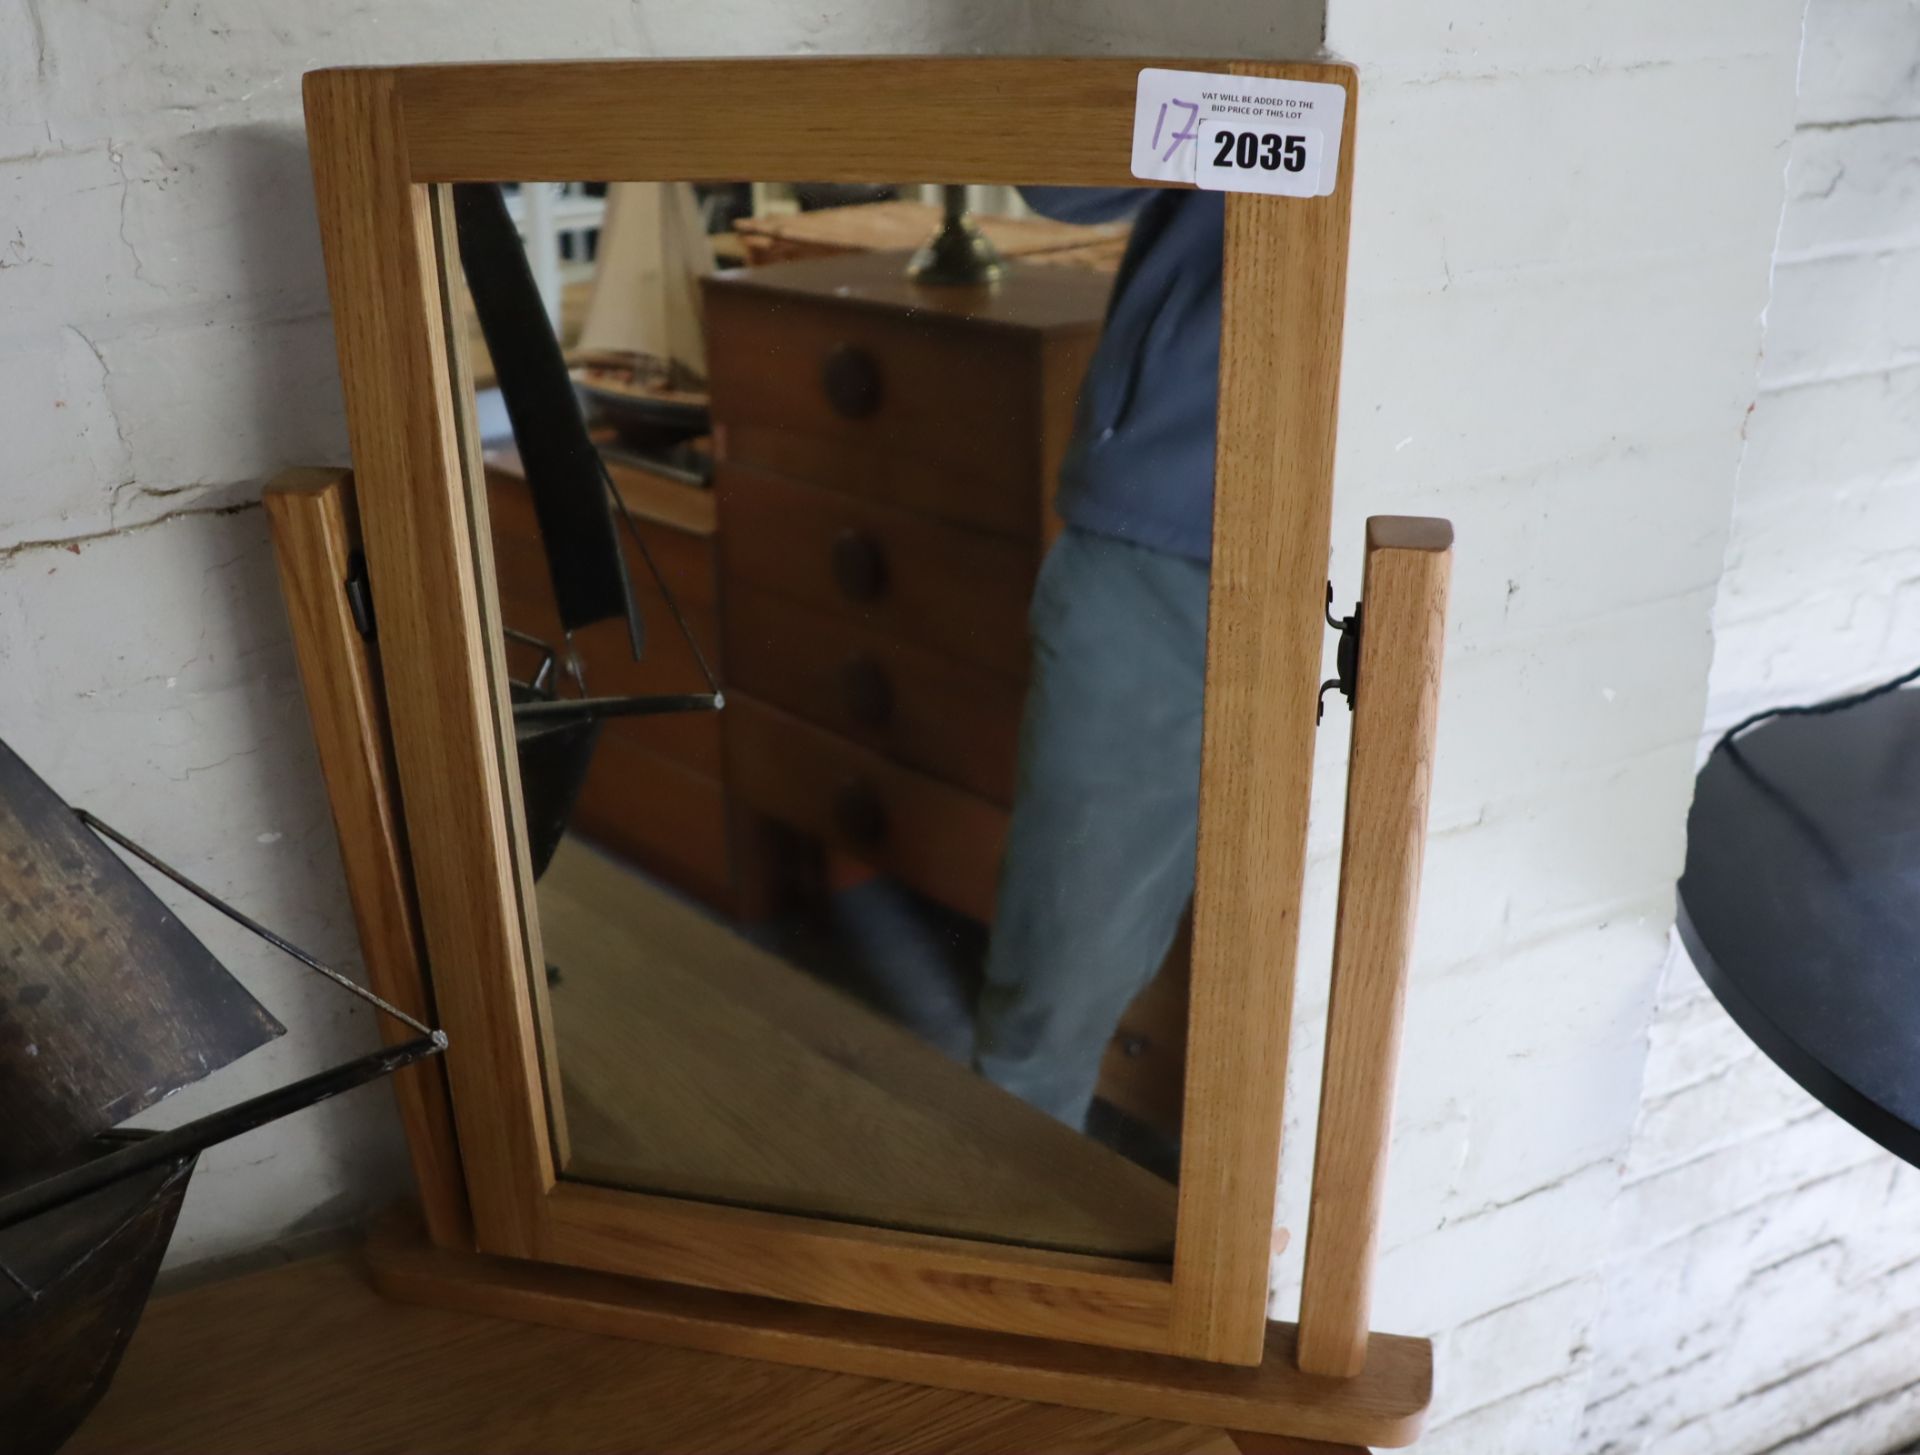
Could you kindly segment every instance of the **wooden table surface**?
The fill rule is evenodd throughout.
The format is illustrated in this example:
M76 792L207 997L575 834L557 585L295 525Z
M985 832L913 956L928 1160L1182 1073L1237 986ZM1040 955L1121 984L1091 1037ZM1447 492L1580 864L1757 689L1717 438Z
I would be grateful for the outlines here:
M1234 1455L1222 1432L813 1371L387 1302L369 1287L355 1255L340 1252L157 1299L148 1310L110 1392L67 1447L65 1455L261 1452L379 1455L383 1452L542 1452L673 1452L677 1455L926 1452L930 1455L1071 1455Z

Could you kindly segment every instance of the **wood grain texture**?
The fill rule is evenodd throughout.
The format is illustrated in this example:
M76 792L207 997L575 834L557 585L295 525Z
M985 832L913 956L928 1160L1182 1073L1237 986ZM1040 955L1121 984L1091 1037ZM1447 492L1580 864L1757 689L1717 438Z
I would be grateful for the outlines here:
M468 551L480 613L477 659L486 672L485 691L494 726L491 757L506 819L492 822L507 835L481 847L485 860L505 865L518 900L508 913L519 934L515 985L525 991L532 1006L540 1065L554 1064L539 918L533 911L534 881L522 786L520 746L513 724L505 637L496 625L502 620L489 493L477 418L474 364L462 322L473 305L459 257L453 188L442 187L426 192L448 390L448 413L461 472L457 487L465 507ZM549 1158L531 1165L535 1189L550 1185L557 1167L566 1161L568 1140L564 1100L541 1097L535 1089L535 1105L544 1108ZM524 1045L527 1027L523 1017L499 1019L496 1030ZM458 862L462 851L453 847L451 856ZM514 1179L524 1193L524 1178Z
M979 1242L561 1182L550 1195L540 1257L567 1266L967 1328L1004 1331L1032 1338L1151 1351L1163 1351L1171 1294L1167 1265Z
M831 482L840 490L881 503L954 518L956 522L1020 539L1032 536L1035 495L1050 496L1052 475L1046 493L1034 490L1036 472L1023 481L994 480L956 468L930 451L880 448L844 433L811 433L748 419L726 419L719 427L725 442L725 458L739 465L794 479ZM1082 351L1059 348L1045 350L1044 360L1070 358ZM1068 388L1073 392L1084 372L1083 356Z
M918 772L735 691L722 717L733 795L753 809L884 870L938 902L981 921L991 921L1009 812L991 801Z
M1431 1346L1426 1340L1380 1336L1366 1372L1354 1379L1332 1380L1305 1374L1297 1368L1292 1324L1270 1323L1262 1362L1246 1369L1123 1351L908 1322L437 1250L396 1217L377 1227L367 1249L377 1287L394 1298L733 1355L1141 1417L1167 1419L1347 1444L1400 1446L1417 1438L1431 1395Z
M982 815L977 799L1010 807L1029 646L1025 625L1047 500L1055 485L1048 454L1096 341L1110 288L1103 277L1011 264L993 288L928 287L909 280L905 251L818 257L715 276L706 290L723 535L728 741L736 797L791 830L795 866L827 844L839 864L881 866L936 900L983 920L991 911L1006 815ZM1072 369L1074 386L1053 387Z
M910 1385L382 1300L351 1255L334 1255L205 1286L156 1301L136 1334L112 1391L66 1449L68 1455L340 1455L412 1455L439 1450L481 1455L847 1455L1233 1455L1227 1438L1214 1429Z
M1146 66L1237 71L1239 64L1195 59L918 57L810 57L797 59L622 61L419 66L400 70L414 180L705 180L717 178L792 178L852 182L932 175L952 181L1134 186L1129 149L1138 70ZM1346 69L1301 62L1263 69L1260 73L1339 82Z
M1034 498L1051 494L1055 477L1043 473L1045 433L1064 424L1046 376L1071 374L1074 391L1096 344L1110 288L1104 276L1014 265L993 289L925 287L907 279L905 253L845 256L717 275L706 284L713 417L729 460L1025 541L1035 533ZM870 371L871 393L862 412L844 413L826 387L826 368L834 359L858 360Z
M1021 682L1028 669L1027 611L1039 562L1037 544L963 528L913 512L729 462L717 468L723 578L825 610L902 640ZM877 583L868 597L853 595L835 573L836 556L855 540L873 562Z
M292 469L275 476L263 496L298 664L369 982L375 992L427 1025L437 1024L437 1012L425 972L409 856L400 822L386 710L373 647L359 635L344 590L358 533L350 472L343 469ZM392 1080L428 1231L435 1242L450 1247L472 1247L471 1223L444 1065L436 1057L397 1072ZM392 1045L412 1034L389 1017L379 1017L382 1038Z
M1017 737L1023 701L1021 683L947 657L852 618L757 589L743 582L729 589L726 614L727 684L835 734L999 805L1010 807L1013 801Z
M1235 193L1227 201L1220 397L1191 996L1173 1344L1193 1357L1248 1363L1261 1357L1305 852L1337 413L1357 98L1350 70L1325 67L1312 78L1345 86L1349 97L1334 194L1305 208L1285 199ZM1289 75L1298 69L1242 65L1239 73Z
M479 625L474 539L449 391L446 328L434 297L430 204L420 181L461 178L808 176L826 180L926 174L980 181L1131 184L1126 155L1138 71L1148 61L870 60L639 62L321 72L307 77L309 130L376 595L383 599L384 662L409 833L436 852L417 856L417 886L443 1019L456 1044L448 1065L480 1243L519 1255L590 1237L606 1259L686 1225L685 1204L615 1193L587 1231L578 1217L582 1189L554 1185L527 971L529 961L495 675ZM1235 63L1225 69L1342 84L1350 94L1337 189L1326 199L1229 198L1214 579L1194 957L1194 1009L1173 1296L1155 1315L1110 1316L1091 1303L1073 1337L1133 1345L1152 1316L1158 1347L1199 1359L1255 1363L1264 1357L1264 1303L1311 756L1356 109L1348 67ZM748 1281L755 1257L803 1258L821 1240L845 1254L839 1279L784 1270L827 1302L945 1286L944 1258L986 1271L1011 1265L1047 1276L987 1279L1011 1329L1048 1317L1033 1289L1096 1289L1072 1258L954 1240L908 1246L860 1229L775 1218L772 1246L734 1227L706 1226L702 1249ZM718 91L751 93L752 105L711 106Z
M1359 1446L1296 1439L1284 1436L1265 1435L1246 1432L1232 1432L1229 1438L1241 1455L1369 1455L1368 1451Z
M1126 1257L1170 1257L1175 1203L1171 1185L983 1079L906 1030L649 885L609 858L570 838L562 842L538 890L546 950L561 974L549 993L573 1138L567 1174L599 1183L867 1223Z
M540 1100L527 984L523 917L508 833L508 791L501 757L496 684L479 627L482 619L469 505L455 423L430 197L409 181L398 85L391 72L328 72L305 78L307 122L363 531L377 609L390 722L436 1002L451 1043L445 1056L477 1237L484 1247L529 1252L538 1193L552 1179L547 1122Z
M1451 558L1452 527L1443 520L1378 516L1368 521L1362 597L1363 625L1356 686L1326 1047L1301 1301L1301 1368L1334 1377L1356 1374L1368 1361L1370 1297L1428 809Z

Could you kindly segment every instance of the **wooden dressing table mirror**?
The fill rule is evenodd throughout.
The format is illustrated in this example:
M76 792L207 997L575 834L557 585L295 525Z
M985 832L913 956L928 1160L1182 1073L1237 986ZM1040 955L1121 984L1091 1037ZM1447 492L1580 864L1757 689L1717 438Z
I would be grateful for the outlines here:
M1428 1342L1367 1331L1367 1307L1433 734L1450 533L1442 521L1370 522L1364 621L1343 667L1358 680L1339 930L1300 1323L1268 1320L1268 1284L1323 619L1356 101L1350 69L1319 64L883 58L431 66L309 74L307 113L355 471L296 472L268 494L286 592L371 979L447 1031L450 1051L399 1088L421 1201L372 1242L375 1284L391 1297L841 1371L1227 1427L1251 1449L1366 1448L1412 1441L1431 1393ZM1142 120L1148 67L1320 98L1316 191L1216 193L1134 173L1134 143L1177 153L1177 122ZM552 298L530 304L513 187L559 181L605 204L571 261L590 289L584 342ZM1001 257L992 281L915 280L896 242L926 179L1001 189L982 219ZM1163 362L1218 319L1218 363L1170 388ZM1218 118L1189 139L1231 167Z

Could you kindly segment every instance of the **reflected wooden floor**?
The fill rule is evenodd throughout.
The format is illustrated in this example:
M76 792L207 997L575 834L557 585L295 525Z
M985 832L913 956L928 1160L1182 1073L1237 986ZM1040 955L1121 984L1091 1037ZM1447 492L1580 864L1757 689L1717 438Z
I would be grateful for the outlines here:
M766 953L582 843L569 838L559 849L537 890L545 954L561 975L548 994L565 1104L566 1175L591 1181L886 1226L1122 1257L1165 1259L1172 1255L1176 1191L1169 1183L976 1076L865 1007Z

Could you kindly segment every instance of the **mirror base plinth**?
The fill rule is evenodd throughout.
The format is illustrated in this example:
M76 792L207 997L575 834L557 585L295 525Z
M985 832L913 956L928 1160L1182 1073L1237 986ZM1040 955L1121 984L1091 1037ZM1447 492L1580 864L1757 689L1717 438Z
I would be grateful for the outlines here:
M1318 1443L1325 1446L1398 1447L1417 1439L1432 1395L1432 1347L1425 1339L1374 1334L1363 1371L1348 1380L1305 1374L1297 1367L1294 1324L1269 1323L1266 1358L1259 1366L1240 1367L983 1332L813 1307L441 1248L431 1244L411 1209L396 1209L376 1224L365 1249L372 1280L383 1296L399 1301L843 1373Z

